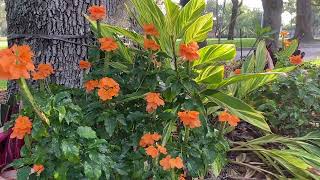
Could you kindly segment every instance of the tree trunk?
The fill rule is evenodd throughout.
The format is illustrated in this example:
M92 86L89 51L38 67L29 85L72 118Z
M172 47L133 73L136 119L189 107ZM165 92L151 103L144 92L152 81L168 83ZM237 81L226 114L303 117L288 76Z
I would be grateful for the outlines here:
M234 32L237 20L239 9L241 7L242 3L243 2L239 3L239 0L232 0L232 4L233 4L232 8L232 12L229 26L228 36L228 40L233 40L234 38Z
M267 43L270 44L273 51L277 50L278 48L278 44L279 36L281 25L281 17L283 9L283 0L262 0L263 7L264 11L263 18L263 27L271 27L272 30L276 32L275 33L272 38L274 38Z
M124 19L125 15L124 10L124 0L37 0L5 0L7 15L8 33L9 45L18 44L27 44L31 46L35 54L34 58L35 64L44 63L49 63L53 65L56 74L51 76L50 81L68 87L82 87L83 72L79 68L79 61L87 59L88 47L82 44L93 44L89 24L83 15L87 13L88 7L97 4L106 5L108 12L107 22L119 25L128 25L119 19ZM13 83L9 83L9 93L17 87ZM23 37L26 35L36 35L38 38L30 37ZM40 38L38 35L44 36L47 38ZM60 38L54 40L50 37ZM18 37L19 34L23 36ZM65 41L72 41L73 43Z
M311 0L297 0L296 4L297 10L296 21L295 38L297 38L303 41L310 41L314 40L312 28L313 26L312 7Z

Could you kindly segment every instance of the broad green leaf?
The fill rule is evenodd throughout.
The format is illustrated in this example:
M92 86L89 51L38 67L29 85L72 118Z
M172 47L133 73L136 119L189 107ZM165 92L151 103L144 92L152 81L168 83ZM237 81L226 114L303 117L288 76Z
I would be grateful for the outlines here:
M209 66L209 67L203 70L199 71L198 70L199 74L198 77L194 80L198 83L213 84L220 84L224 77L224 66Z
M197 42L201 42L205 40L208 36L208 34L211 30L212 32L213 22L213 15L214 14L210 13L200 17L194 22L190 25L186 31L184 38L184 42L187 43L193 42L193 41Z
M64 119L66 115L66 110L65 106L59 106L55 109L58 111L59 118L59 122L62 122L63 118Z
M257 47L256 54L255 73L256 72L264 72L264 69L266 64L267 58L266 59L267 55L267 52L266 45L265 41L260 41Z
M207 67L208 65L212 65L216 62L221 61L228 61L233 60L236 54L236 50L235 45L231 44L220 44L216 45L210 45L203 48L199 50L200 58L199 60L194 61L193 66L198 66Z
M61 149L66 159L67 159L72 162L78 162L79 160L79 156L80 152L78 151L80 151L78 147L74 142L70 141L63 140L61 145Z
M84 126L80 126L79 128L78 126L77 132L79 136L87 139L92 139L97 138L96 133L91 127Z
M100 166L95 164L96 163L91 162L89 163L86 161L83 166L84 168L84 172L87 178L88 177L90 179L99 179L102 173L101 168Z
M218 91L210 90L206 91L202 93L207 98L208 102L213 102L224 108L225 108L233 114L237 116L241 119L261 129L266 131L271 132L269 125L266 122L264 117L261 112L257 111L247 104L239 99L236 98L223 93Z
M262 73L248 74L243 74L232 76L223 80L219 83L213 83L208 86L209 89L214 89L221 88L227 86L231 84L237 83L243 81L259 79L265 77L269 77L270 79L270 80L277 77L278 75L282 75L285 73L279 72L270 72L266 73Z
M129 68L125 65L121 63L117 62L108 62L108 64L112 67L121 71L125 73L129 73Z
M30 172L31 174L31 168L29 166L25 166L23 167L18 169L17 172L17 180L27 180L29 176Z
M111 117L109 117L105 119L104 124L106 132L110 135L108 136L112 136L116 127L117 123L116 119Z
M164 2L166 9L166 18L167 28L169 31L171 35L173 35L175 30L174 28L170 28L175 26L177 19L178 16L180 12L180 7L175 3L171 1L173 0L165 0Z
M281 150L269 150L269 152L270 152L276 156L277 156L283 159L294 166L301 169L306 170L309 168L311 168L311 166L307 164L303 160L296 156L292 155L292 153L288 153L287 151Z
M205 6L205 0L190 0L182 9L178 16L178 19L176 24L174 28L175 28L176 32L177 38L182 38L183 35L185 31L188 27L191 24L202 15L203 10L204 12Z
M295 52L298 47L299 44L297 40L293 40L289 47L288 47L283 50L276 53L277 56L281 58L287 59L288 58Z
M223 168L227 163L227 161L225 157L221 154L217 154L215 159L212 165L212 170L213 174L217 177L219 176Z

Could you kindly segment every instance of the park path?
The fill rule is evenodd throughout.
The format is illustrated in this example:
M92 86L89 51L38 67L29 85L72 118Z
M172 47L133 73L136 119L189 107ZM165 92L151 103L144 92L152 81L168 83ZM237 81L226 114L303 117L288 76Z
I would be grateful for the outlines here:
M302 51L306 53L305 58L303 59L307 60L311 60L320 59L320 42L316 42L318 43L306 43L300 44L300 48L299 49L303 50ZM248 54L249 50L250 49L246 49L242 51L243 56L246 56ZM241 53L239 49L237 49L237 52L236 59L240 59Z

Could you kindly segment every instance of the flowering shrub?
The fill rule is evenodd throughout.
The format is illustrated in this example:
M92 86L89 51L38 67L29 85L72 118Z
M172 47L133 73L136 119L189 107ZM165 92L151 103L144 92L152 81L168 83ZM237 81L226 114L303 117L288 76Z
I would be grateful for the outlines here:
M205 177L211 169L217 176L226 162L226 153L229 146L223 134L233 129L242 119L266 132L271 132L261 112L255 110L244 102L224 92L226 86L242 81L269 76L276 77L276 73L247 74L241 71L235 76L224 79L224 67L220 63L232 60L236 52L234 45L210 45L200 49L197 43L206 39L208 33L212 28L212 14L201 15L206 5L204 0L191 0L183 9L169 0L165 1L166 15L163 14L153 0L131 0L137 11L137 20L143 30L143 34L102 23L106 10L97 6L90 6L88 19L97 38L97 47L91 49L89 59L80 61L79 68L86 71L84 89L67 89L53 85L30 91L25 80L30 78L30 71L36 70L31 59L32 53L28 45L17 46L1 51L0 68L1 79L18 79L22 94L26 103L18 118L7 124L8 129L14 123L11 138L24 138L25 144L21 150L21 157L10 165L18 170L18 176L29 176L34 177L39 176L44 179L153 179L183 179L187 177ZM37 71L32 73L34 80L44 79L54 72L50 65L39 65ZM140 48L126 46L120 39L124 35L137 44ZM182 39L179 49L175 47L178 39ZM29 170L33 165L33 171Z

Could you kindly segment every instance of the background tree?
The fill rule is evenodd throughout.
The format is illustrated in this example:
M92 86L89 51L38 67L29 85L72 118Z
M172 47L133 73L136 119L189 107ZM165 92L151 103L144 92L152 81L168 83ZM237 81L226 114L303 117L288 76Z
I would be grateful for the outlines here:
M279 36L281 25L281 17L283 10L283 0L262 0L263 10L264 8L263 21L263 27L271 27L271 28L274 32L273 39L268 42L270 45L271 43L271 48L274 50L278 48L278 44Z
M234 34L235 28L237 21L237 19L239 15L239 10L241 7L243 3L243 0L241 0L239 3L239 0L231 0L232 2L232 12L230 21L229 26L228 36L228 40L233 40L234 38Z
M303 41L310 41L314 40L313 33L312 28L313 30L313 21L312 8L312 4L311 0L297 0L296 3L296 22L295 37L300 39Z
M8 33L9 46L14 43L21 44L29 44L35 53L35 63L48 63L52 64L56 73L52 76L51 81L67 87L78 87L82 86L82 82L83 72L78 68L79 61L87 58L89 48L83 44L92 44L92 40L88 22L83 15L87 10L89 6L96 4L101 4L106 5L108 12L108 16L107 21L118 25L124 23L122 19L126 19L124 4L125 0L72 0L68 1L62 0L5 0L6 5ZM9 93L15 86L9 83Z

